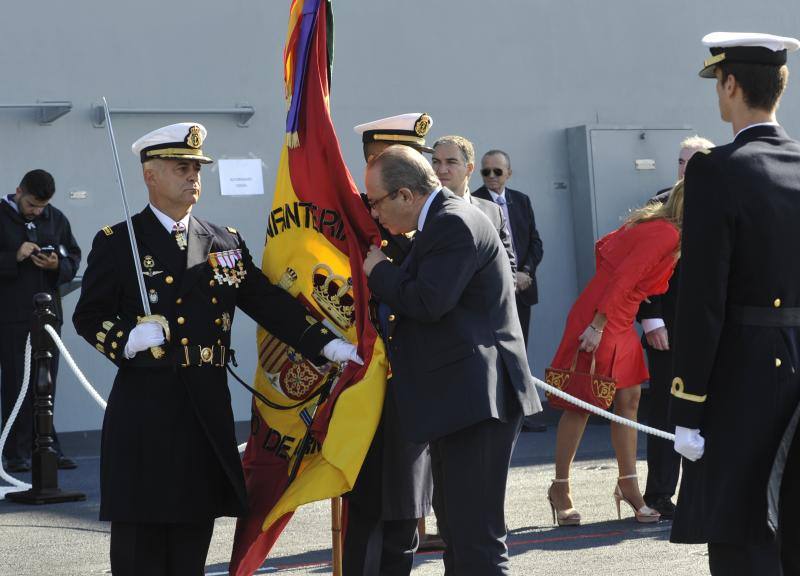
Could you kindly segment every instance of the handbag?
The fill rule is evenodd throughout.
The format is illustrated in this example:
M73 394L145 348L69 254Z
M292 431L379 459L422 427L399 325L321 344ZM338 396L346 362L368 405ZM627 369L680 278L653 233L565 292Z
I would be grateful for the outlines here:
M609 408L613 401L616 388L616 379L595 374L596 357L593 352L589 372L577 371L577 363L580 350L578 350L569 370L549 367L545 371L545 381L552 386L588 403L605 410ZM586 413L587 411L563 399L548 392L546 396L551 407L559 409Z

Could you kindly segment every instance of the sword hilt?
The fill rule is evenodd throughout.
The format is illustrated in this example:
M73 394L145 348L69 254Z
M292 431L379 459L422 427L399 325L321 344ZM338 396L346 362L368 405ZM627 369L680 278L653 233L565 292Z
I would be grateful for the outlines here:
M166 341L169 342L171 338L169 324L166 318L161 315L152 314L150 315L144 316L138 319L137 324L140 324L146 322L153 322L159 324L163 329ZM151 353L155 359L160 359L165 356L166 352L161 346L150 347Z

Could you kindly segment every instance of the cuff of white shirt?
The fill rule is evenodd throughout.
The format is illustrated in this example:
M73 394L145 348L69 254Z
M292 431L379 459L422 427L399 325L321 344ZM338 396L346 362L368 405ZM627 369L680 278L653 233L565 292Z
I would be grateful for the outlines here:
M641 321L642 328L645 334L649 333L657 329L665 326L665 321L661 318L648 318Z

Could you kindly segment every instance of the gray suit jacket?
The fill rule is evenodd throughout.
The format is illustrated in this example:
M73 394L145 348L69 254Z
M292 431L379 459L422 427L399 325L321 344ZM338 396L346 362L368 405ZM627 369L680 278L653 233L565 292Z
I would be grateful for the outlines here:
M394 314L388 341L392 362L393 377L388 384L393 387L404 434L412 441L423 442L436 439L481 421L492 418L505 419L508 401L518 401L525 415L541 411L541 405L534 389L516 308L511 268L497 232L489 220L476 208L443 189L433 200L422 229L416 234L411 252L400 268L388 261L376 265L369 278L369 287L378 298L390 306Z

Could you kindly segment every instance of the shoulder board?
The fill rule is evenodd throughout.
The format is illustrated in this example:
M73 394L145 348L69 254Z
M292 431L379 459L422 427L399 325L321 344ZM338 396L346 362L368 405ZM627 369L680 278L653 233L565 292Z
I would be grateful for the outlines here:
M109 226L104 226L102 229L103 233L107 236L111 236L114 232L112 228Z
M698 152L699 152L706 155L711 153L711 150L707 148L702 148L704 149L699 149Z
M226 227L227 230L232 234L237 234L237 230L235 228L231 227Z

